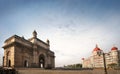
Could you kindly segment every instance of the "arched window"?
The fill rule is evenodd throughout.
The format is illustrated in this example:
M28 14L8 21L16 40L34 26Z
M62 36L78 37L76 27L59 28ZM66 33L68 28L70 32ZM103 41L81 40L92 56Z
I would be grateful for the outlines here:
M9 60L8 63L8 67L11 67L11 60Z
M10 56L11 54L9 50L7 53L7 56Z
M7 67L11 67L11 63L10 56L10 52L9 50L6 54L6 63Z

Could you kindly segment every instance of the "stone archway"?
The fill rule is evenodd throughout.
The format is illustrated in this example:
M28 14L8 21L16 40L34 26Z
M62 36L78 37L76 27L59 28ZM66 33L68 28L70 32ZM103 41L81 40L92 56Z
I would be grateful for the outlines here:
M28 61L26 59L24 62L24 67L28 67Z
M45 57L42 53L39 57L39 67L41 68L45 68Z

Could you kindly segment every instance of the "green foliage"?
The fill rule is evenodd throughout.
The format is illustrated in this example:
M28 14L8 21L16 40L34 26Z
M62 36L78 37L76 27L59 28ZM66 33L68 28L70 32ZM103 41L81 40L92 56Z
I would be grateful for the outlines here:
M65 66L64 64L64 68L68 68L75 69L82 68L82 64L71 64L73 65L69 65Z
M117 64L115 63L110 63L112 64L108 64L109 69L110 68L114 68L117 67Z

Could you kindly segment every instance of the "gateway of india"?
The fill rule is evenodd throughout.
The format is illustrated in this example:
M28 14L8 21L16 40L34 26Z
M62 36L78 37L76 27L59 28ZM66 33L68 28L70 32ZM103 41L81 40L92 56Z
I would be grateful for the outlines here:
M55 66L55 57L54 52L50 50L50 43L48 39L46 42L44 42L41 40L37 38L37 33L35 30L33 33L33 37L27 40L23 37L22 37L15 35L11 37L6 40L5 40L3 48L4 48L3 64L3 67L6 67L21 68L27 67L32 68L54 68Z

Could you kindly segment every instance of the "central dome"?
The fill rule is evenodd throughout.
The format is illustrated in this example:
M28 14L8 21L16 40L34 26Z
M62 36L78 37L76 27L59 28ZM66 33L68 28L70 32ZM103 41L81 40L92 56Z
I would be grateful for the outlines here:
M98 45L97 44L93 51L98 51L102 49L98 48Z

